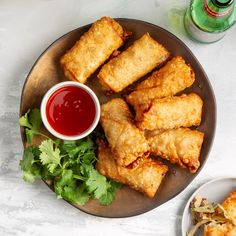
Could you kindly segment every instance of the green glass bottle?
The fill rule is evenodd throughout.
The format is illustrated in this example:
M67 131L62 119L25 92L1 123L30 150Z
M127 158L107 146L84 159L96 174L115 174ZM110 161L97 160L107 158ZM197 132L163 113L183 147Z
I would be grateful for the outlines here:
M223 37L228 29L236 22L236 9L234 0L192 0L190 6L187 10L184 18L184 22L186 30L191 37L201 42L208 43L217 41Z

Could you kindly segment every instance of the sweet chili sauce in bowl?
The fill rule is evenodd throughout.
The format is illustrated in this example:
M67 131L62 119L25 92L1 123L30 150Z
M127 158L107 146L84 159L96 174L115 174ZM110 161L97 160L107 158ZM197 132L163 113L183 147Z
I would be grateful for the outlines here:
M94 130L98 123L100 116L100 105L97 97L93 91L87 86L83 84L76 82L68 81L66 82L62 82L54 86L45 94L41 104L41 117L44 124L48 131L55 136L61 139L68 140L77 140L82 138L88 135Z

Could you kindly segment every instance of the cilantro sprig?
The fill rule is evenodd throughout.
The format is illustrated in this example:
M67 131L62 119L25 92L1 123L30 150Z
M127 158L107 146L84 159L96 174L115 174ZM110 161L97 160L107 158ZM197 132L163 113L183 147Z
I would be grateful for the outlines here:
M35 135L42 135L45 139L39 146L32 145L24 149L23 159L20 162L20 166L23 172L23 179L27 182L33 183L37 178L41 178L44 180L51 180L54 185L54 190L58 198L63 198L72 203L83 205L91 199L96 199L103 205L110 205L115 197L115 190L122 186L115 181L109 180L95 169L94 164L97 161L95 153L96 145L90 137L75 141L67 141L58 139L54 140L51 139L44 134L40 132L42 124L39 109L33 109L27 111L19 120L19 125L25 128L26 138L28 143L31 144Z

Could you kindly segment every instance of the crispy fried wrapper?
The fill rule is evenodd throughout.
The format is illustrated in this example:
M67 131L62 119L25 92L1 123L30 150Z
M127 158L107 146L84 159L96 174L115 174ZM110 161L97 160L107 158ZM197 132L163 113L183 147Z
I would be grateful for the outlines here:
M235 236L236 234L236 191L233 192L229 194L229 195L222 204L221 204L224 209L225 210L227 215L232 221L232 223L219 224L215 224L211 223L204 226L204 236Z
M175 128L184 127L198 126L201 122L202 111L203 101L196 93L192 93L188 95L184 94L180 96L169 97L158 99L153 100L149 103L138 106L136 110L136 119L138 127L143 130L145 129L149 130L162 129L171 129Z
M103 64L110 56L110 55L124 43L123 37L125 33L121 25L111 18L109 17L104 17L99 20L95 22L87 32L83 34L73 47L61 58L60 62L65 74L68 79L80 82L85 83L87 79L91 74L95 72L97 68Z
M235 191L230 193L229 195L222 204L223 207L227 213L227 214L235 225L236 227L236 189Z
M166 159L172 163L188 169L191 173L195 173L200 165L199 158L204 136L202 132L196 130L192 130L188 128L177 128L179 129L168 130L160 132L156 135L147 139L151 149L151 153Z
M101 142L99 142L98 160L96 168L101 174L118 182L128 185L133 188L143 193L151 198L155 195L165 175L168 170L168 167L160 162L155 161L147 157L145 158L140 158L137 162L132 169L120 166L116 162L112 155L111 149L108 146Z
M108 63L103 66L98 75L101 84L105 90L110 90L115 92L119 92L146 74L151 71L158 65L166 61L169 56L169 52L160 44L153 39L148 33L147 33L137 40L127 49L115 58L111 59Z
M113 99L106 103L101 106L101 113L100 122L103 128L108 141L114 156L118 164L123 166L127 166L133 162L139 157L148 156L150 152L149 146L142 132L134 125L133 121L133 117L126 102L122 99L118 98L117 99Z
M184 59L180 56L175 56L164 66L160 69L152 73L150 77L149 77L138 85L135 91L127 96L127 102L131 104L134 108L141 104L146 103L153 99L157 98L161 98L169 96L172 96L190 86L194 83L195 79L195 75L193 71L190 66L185 63Z
M215 224L211 223L204 226L204 236L236 236L236 226L232 224L228 223L224 224Z

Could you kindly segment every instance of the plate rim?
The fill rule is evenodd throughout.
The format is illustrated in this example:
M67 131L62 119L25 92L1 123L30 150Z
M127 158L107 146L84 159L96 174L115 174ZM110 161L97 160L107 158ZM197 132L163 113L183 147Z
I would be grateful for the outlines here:
M181 222L181 228L182 236L186 236L186 232L184 232L184 223L185 219L184 217L187 213L190 203L195 196L196 196L197 192L201 190L207 186L213 183L224 180L234 180L236 183L236 177L232 177L234 176L230 177L220 177L212 179L208 181L200 186L192 193L187 202L185 205L183 212L183 216Z
M105 216L94 213L89 212L84 209L79 208L71 203L64 199L63 200L67 202L74 207L79 210L87 214L103 218L125 218L137 216L148 212L162 206L170 201L175 199L179 195L185 191L189 186L197 177L202 170L206 163L209 157L214 142L217 123L217 104L215 94L213 88L209 79L204 69L201 64L193 53L187 45L180 39L175 35L169 31L158 25L142 20L131 18L112 18L118 21L128 21L135 22L150 26L157 29L165 32L172 36L180 45L186 49L191 56L196 61L208 84L210 91L212 95L213 103L213 110L214 114L213 115L214 119L213 122L212 137L211 141L209 145L209 149L205 159L204 163L202 163L198 170L194 175L193 179L186 185L184 185L183 189L179 191L163 203L158 206L148 208L143 211L136 213L127 214L126 216ZM20 102L19 117L21 116L23 95L25 88L30 77L34 69L38 62L47 51L51 47L60 40L70 34L78 30L85 28L90 27L94 22L76 28L71 30L57 38L51 43L42 52L35 61L32 66L28 73L23 85L21 93ZM25 149L24 139L25 140L23 129L24 128L20 127L20 131L22 143ZM49 188L53 191L50 187L46 182L42 180Z

